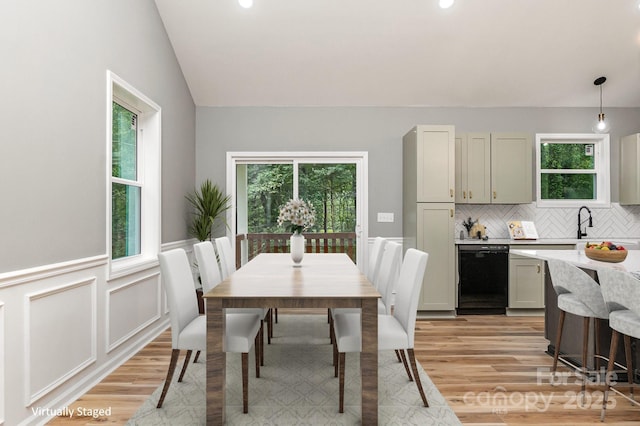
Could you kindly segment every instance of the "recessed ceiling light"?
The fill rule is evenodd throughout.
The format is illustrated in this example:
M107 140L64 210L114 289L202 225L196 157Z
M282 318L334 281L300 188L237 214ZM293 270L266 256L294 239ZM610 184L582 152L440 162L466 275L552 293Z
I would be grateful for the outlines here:
M251 8L253 5L253 0L238 0L241 7L246 8Z
M454 0L439 0L439 4L440 8L445 9L446 9L452 6L454 2Z

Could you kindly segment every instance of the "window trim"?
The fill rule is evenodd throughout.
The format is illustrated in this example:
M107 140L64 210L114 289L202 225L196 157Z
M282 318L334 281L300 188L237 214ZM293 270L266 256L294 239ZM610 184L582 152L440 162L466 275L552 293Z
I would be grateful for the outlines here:
M610 166L610 138L609 134L589 134L556 133L552 134L536 134L535 148L536 162L536 206L546 208L561 207L561 208L586 206L596 208L606 208L610 207L610 189L611 185ZM575 143L576 141L580 142L591 143L594 145L595 166L594 171L596 175L596 187L597 199L593 200L582 199L564 200L544 200L541 196L541 175L543 170L541 168L541 146L545 143Z
M107 70L106 147L107 168L106 173L106 250L109 261L109 279L121 276L157 265L157 256L161 248L161 108L148 97L111 71ZM112 177L112 104L115 100L138 113L138 181L141 185L140 254L112 260L112 182L119 180Z

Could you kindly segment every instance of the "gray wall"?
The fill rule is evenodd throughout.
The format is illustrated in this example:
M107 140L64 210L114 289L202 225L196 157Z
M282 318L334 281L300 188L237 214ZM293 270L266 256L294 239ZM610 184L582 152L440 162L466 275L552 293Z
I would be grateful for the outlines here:
M396 237L402 235L401 211L402 201L402 136L415 124L453 124L459 132L481 131L508 132L547 133L591 133L591 121L597 117L598 108L442 108L420 107L393 108L389 107L339 107L331 108L309 107L298 108L218 107L197 107L196 152L197 181L209 178L225 188L225 152L230 151L323 151L328 150L369 151L369 236ZM606 117L611 120L612 162L612 200L618 200L618 140L622 136L640 131L640 108L627 109L605 108ZM376 223L376 212L395 212L395 223Z
M162 242L185 239L187 207L183 195L192 190L195 182L195 107L153 0L83 0L31 1L11 0L3 2L0 23L0 55L4 62L0 69L1 101L0 181L0 273L20 269L106 253L106 69L113 71L162 107L163 175Z

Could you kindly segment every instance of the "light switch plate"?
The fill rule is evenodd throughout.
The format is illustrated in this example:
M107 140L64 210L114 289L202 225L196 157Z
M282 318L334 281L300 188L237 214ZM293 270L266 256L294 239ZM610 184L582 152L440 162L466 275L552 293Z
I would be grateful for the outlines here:
M377 222L394 222L394 213L385 213L379 212L377 216Z

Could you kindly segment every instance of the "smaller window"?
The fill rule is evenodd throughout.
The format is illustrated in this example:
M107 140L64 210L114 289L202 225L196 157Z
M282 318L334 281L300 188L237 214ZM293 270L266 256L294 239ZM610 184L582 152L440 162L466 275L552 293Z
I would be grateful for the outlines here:
M582 205L599 206L605 207L610 205L609 150L609 135L599 134L536 134L537 184L537 205L541 207L569 207Z

